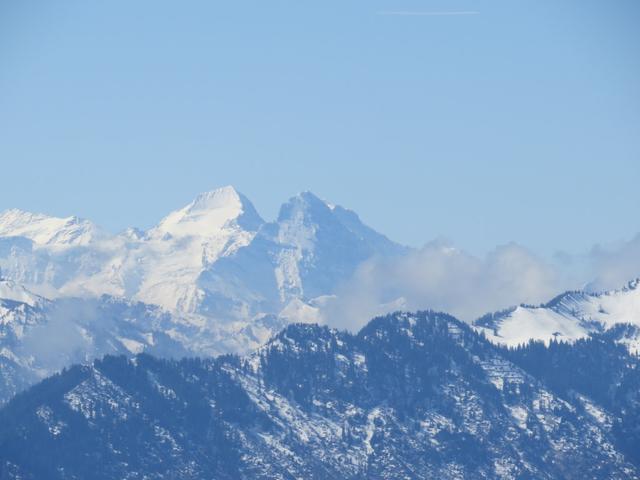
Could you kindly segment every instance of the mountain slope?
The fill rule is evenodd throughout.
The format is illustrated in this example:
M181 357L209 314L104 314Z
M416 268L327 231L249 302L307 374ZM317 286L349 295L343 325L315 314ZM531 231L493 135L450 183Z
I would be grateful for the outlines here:
M610 428L616 438L618 447L635 465L640 465L640 381L639 360L637 356L630 354L626 346L620 344L619 339L624 337L637 336L640 331L639 327L619 324L603 333L592 334L587 338L579 339L572 343L552 341L546 346L541 342L532 341L525 345L503 352L507 358L543 381L561 396L571 401L585 402L585 397L605 410L601 411L589 403L585 404L594 414L610 424ZM605 411L609 414L603 417Z
M552 339L573 341L585 337L594 332L601 332L618 324L632 324L640 327L640 280L634 280L622 289L599 293L593 293L578 291L563 293L546 304L539 307L523 305L501 312L487 314L473 323L486 334L488 338L497 343L512 346L526 343L531 339L548 342ZM626 343L633 352L640 352L640 337L634 335L620 340Z
M560 394L516 364L466 325L445 314L424 312L416 314L396 314L373 320L355 336L315 325L292 325L255 353L243 358L227 356L209 360L160 361L145 355L131 359L108 357L89 366L75 367L43 382L18 397L0 412L0 478L148 478L152 479L247 478L522 478L553 479L638 478L638 466L630 462L619 449L621 438L611 427L610 414L593 400ZM627 362L638 362L627 354Z
M168 314L155 307L139 303L104 296L96 299L67 298L50 301L38 297L31 303L5 299L0 299L0 405L34 383L75 363L88 363L107 354L121 354L132 355L146 351L164 357L178 357L196 353L182 337L197 337L196 329L178 323ZM28 291L17 290L22 296L29 295ZM5 286L9 282L0 280L0 287Z

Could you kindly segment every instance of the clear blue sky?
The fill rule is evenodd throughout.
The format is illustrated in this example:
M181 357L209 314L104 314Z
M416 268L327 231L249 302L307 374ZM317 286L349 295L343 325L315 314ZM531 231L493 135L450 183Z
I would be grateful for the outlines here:
M358 211L366 222L398 241L416 246L441 235L476 253L512 239L545 254L559 248L580 252L595 242L628 238L640 230L640 3L636 0L347 1L79 0L36 1L8 0L0 1L0 209L15 207L58 215L78 214L116 231L130 225L146 228L202 191L230 183L246 194L266 219L274 218L281 201L304 189ZM464 15L390 15L397 13L471 12Z

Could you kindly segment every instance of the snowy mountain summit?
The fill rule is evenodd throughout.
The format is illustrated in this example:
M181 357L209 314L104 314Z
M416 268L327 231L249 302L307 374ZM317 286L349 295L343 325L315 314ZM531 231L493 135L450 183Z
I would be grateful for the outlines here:
M73 216L62 218L27 212L17 209L11 209L0 213L0 237L24 237L39 245L60 246L74 246L90 244L104 235L97 226L90 221Z
M244 320L263 315L277 315L293 301L310 304L314 298L333 294L337 286L351 275L361 262L375 255L387 256L402 253L405 249L364 225L354 212L327 203L307 191L284 203L276 222L265 222L248 199L229 185L200 195L187 205L170 213L148 232L132 228L118 235L109 235L90 222L73 217L60 218L14 210L0 214L0 267L4 276L47 298L75 296L94 297L106 294L160 306L171 312L203 322L213 319L225 322Z
M224 230L236 227L255 232L264 222L248 199L229 185L200 195L192 202L183 208L171 213L149 232L151 236L160 236L168 234L176 238L189 236L208 237L214 237Z
M318 302L335 293L340 284L351 276L360 263L371 257L397 255L407 250L364 225L354 212L327 203L307 191L285 202L275 222L265 222L245 196L228 186L199 195L187 205L170 213L147 232L132 227L117 235L109 235L90 222L73 217L61 218L12 210L0 214L0 404L26 386L74 362L83 363L107 354L148 352L163 356L188 355L214 355L230 352L247 352L261 345L290 322L319 320Z

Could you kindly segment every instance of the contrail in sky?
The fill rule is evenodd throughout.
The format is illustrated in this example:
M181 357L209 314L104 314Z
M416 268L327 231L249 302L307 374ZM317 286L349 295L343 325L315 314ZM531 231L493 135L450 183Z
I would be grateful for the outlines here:
M481 12L475 11L382 11L377 13L378 15L399 16L449 16L472 15L477 15Z

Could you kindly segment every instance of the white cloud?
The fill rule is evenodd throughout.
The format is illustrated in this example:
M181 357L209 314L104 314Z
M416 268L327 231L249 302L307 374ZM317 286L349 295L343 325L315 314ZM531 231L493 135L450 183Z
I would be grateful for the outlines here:
M640 234L629 241L607 246L597 245L584 255L559 254L551 261L544 260L522 246L513 243L497 247L483 258L472 255L443 242L433 242L418 250L394 259L373 259L362 264L356 272L339 290L336 296L322 308L322 318L328 324L341 328L358 329L374 316L397 310L433 309L447 312L465 321L471 321L484 314L524 303L529 304L545 303L565 290L582 289L600 291L620 288L640 275Z
M470 321L485 313L521 303L543 303L567 287L556 269L519 245L513 244L498 247L484 258L479 258L443 243L431 243L420 250L393 260L375 259L364 263L352 278L346 283L333 301L328 304L323 313L325 322L343 328L357 329L373 316L398 309L417 310L427 308L445 311L465 320Z
M618 288L628 282L640 276L640 233L630 240L621 244L609 246L596 245L588 255L588 260L591 272L591 281L587 287L591 290L598 291Z

